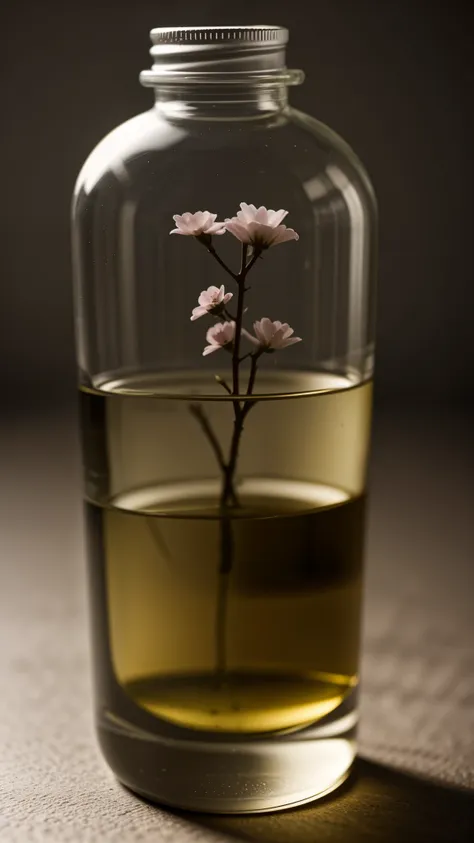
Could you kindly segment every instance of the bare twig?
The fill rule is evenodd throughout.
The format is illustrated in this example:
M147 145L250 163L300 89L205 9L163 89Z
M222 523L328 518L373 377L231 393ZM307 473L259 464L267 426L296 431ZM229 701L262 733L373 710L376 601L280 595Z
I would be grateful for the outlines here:
M245 274L249 274L248 273L252 268L256 262L261 256L261 249L254 249L253 253L247 265L245 270Z
M189 408L190 412L195 416L204 432L213 450L220 467L225 472L227 469L222 450L220 445L208 419L200 403L190 403Z
M202 429L214 453L224 478L224 485L226 484L228 472L228 467L225 461L220 444L200 403L191 403L188 408L192 414L196 418ZM238 506L238 499L233 486L226 495L230 498L233 505Z
M208 247L208 251L225 271L238 283L239 276L231 270L219 255L215 249L215 248L212 244Z
M246 271L246 265L248 246L242 243L241 268L237 281L238 285L238 295L236 321L234 343L232 359L233 385L233 396L239 395L239 368L240 346L242 327L242 323L244 307L244 299L245 295L244 286ZM240 405L236 404L234 408L236 415Z
M223 387L231 396L232 393L232 389L222 377L218 375L215 375L215 379L217 383Z
M216 669L218 682L222 683L225 679L226 667L226 655L227 647L226 642L227 610L229 594L229 579L232 568L234 550L233 545L232 524L230 519L224 516L221 521L220 530L221 530L220 539L221 544L220 551L220 560L215 630L216 638Z
M253 395L252 394L255 382L257 371L258 359L261 353L257 351L251 355L251 367L248 384L247 391L247 396Z

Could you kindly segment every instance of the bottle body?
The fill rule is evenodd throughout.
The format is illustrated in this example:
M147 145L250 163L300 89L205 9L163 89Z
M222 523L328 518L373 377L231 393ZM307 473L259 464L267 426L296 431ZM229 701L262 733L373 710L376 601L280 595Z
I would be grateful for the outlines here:
M249 104L243 94L160 92L154 109L115 130L90 156L75 188L73 233L85 483L99 736L105 756L122 782L150 798L190 809L229 812L272 810L304 802L332 789L348 774L355 752L366 472L370 438L375 242L375 206L368 178L352 152L326 127L290 109L274 86ZM232 216L243 200L289 211L288 221L300 239L264 248L240 242L231 232L202 241L192 236L170 236L173 215L206 207L222 219ZM245 327L236 360L235 340L203 356L206 332L217 323ZM264 347L261 320L288 322L294 330L292 346ZM189 320L202 289L222 287L232 296L227 305Z

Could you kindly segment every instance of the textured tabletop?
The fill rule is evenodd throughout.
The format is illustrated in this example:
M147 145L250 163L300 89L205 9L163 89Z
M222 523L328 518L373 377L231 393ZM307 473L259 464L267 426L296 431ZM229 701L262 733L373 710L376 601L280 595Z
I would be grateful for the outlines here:
M99 756L93 733L81 520L79 466L74 418L68 413L12 421L1 428L0 639L0 840L4 843L112 843L186 843L248 841L259 843L327 843L361 841L474 841L474 594L472 466L468 464L471 439L468 417L451 412L427 411L412 417L376 416L366 591L360 755L356 773L341 791L315 805L289 812L255 817L208 817L175 813L148 805L120 787Z

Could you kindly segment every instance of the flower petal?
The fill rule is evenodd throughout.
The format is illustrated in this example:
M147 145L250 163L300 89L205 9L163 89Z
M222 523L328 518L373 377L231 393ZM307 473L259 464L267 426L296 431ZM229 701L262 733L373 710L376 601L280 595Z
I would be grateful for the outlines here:
M286 323L282 326L280 322L280 327L275 330L272 341L272 347L277 348L282 347L284 340L284 336L288 326Z
M224 223L220 222L216 222L206 227L205 233L215 235L225 234L226 229L225 228Z
M243 328L241 332L242 337L243 336L253 344L258 346L262 344L259 338L253 335L248 331L244 328Z
M217 215L207 211L198 211L194 213L186 212L181 215L177 214L172 216L178 229L174 229L172 233L179 233L194 236L199 236L206 233L215 234L225 233L224 224L216 222Z
M220 326L216 325L212 326L207 330L206 335L206 339L209 344L214 344L214 345L218 344L216 338L216 332Z
M255 221L263 224L266 225L268 224L268 214L267 210L264 206L260 206L257 211L255 215Z
M174 215L173 218L176 223L177 228L172 230L173 231L169 233L177 233L189 235L192 235L193 233L192 214L187 213L183 215Z
M206 315L208 313L208 309L203 306L199 306L201 307L196 307L193 309L191 317L190 316L191 321L194 321L202 316Z
M245 222L249 222L255 219L255 216L257 212L256 206L252 204L248 204L243 201L240 205L241 211L237 212L237 216L241 221Z
M292 345L301 341L302 341L302 338L298 337L290 337L288 338L283 340L282 348Z
M274 231L271 226L255 221L248 223L246 227L250 237L250 241L256 245L260 245L265 247L271 244L274 236Z
M237 239L246 244L250 244L252 240L248 230L242 223L235 219L225 223L226 230L233 234Z
M195 228L201 228L205 227L205 224L208 220L208 212L199 211L194 214L193 224Z
M256 342L260 345L262 349L267 351L280 349L297 342L301 341L301 338L292 336L294 330L287 323L283 323L278 320L273 321L266 317L262 317L262 319L255 322L253 327L256 335Z
M288 215L288 211L281 209L279 211L269 210L268 213L268 222L271 226L275 228L280 225L283 219Z
M255 321L253 326L257 340L259 343L264 344L265 342L265 338L263 333L261 329L261 326L259 321Z
M235 336L235 331L236 325L234 321L229 322L225 322L222 326L222 334L226 342L232 342Z
M206 334L206 339L209 344L220 347L233 341L235 334L235 322L229 322L219 323L210 327Z
M269 318L265 317L261 319L260 324L262 334L264 337L266 342L270 343L274 334L274 324Z
M257 208L253 205L242 202L237 216L230 219L226 218L224 225L225 229L231 233L242 242L263 249L286 241L299 239L298 233L281 224L281 220L285 218L288 212L283 209L276 211L272 209L268 210L263 206Z
M202 356L206 356L220 349L222 347L219 345L209 345L204 348L204 349L202 353Z
M283 225L280 225L275 230L275 236L273 240L272 245L277 245L281 243L293 240L299 240L299 235L294 230Z

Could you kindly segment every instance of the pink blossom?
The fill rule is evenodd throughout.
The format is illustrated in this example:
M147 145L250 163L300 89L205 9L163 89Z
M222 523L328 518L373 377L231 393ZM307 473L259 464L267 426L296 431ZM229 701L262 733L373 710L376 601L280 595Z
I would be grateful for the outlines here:
M206 334L206 339L208 344L203 351L203 356L205 356L216 351L221 348L226 347L230 350L232 350L236 326L234 321L219 323L209 328Z
M198 237L204 235L218 235L225 234L225 224L222 222L216 222L217 214L213 214L207 211L199 211L195 213L186 212L182 215L177 214L173 216L175 222L177 227L170 232L170 234L177 234Z
M240 203L241 210L237 214L238 220L245 224L252 222L257 222L275 227L281 224L283 220L287 215L288 211L281 209L278 211L268 210L262 205L258 210L254 204Z
M269 352L287 347L301 341L301 337L293 337L294 331L287 323L283 323L279 321L272 321L268 318L264 316L261 320L254 322L255 337L246 333L247 337L263 351Z
M213 315L217 315L223 312L224 308L228 301L233 297L233 293L225 293L225 288L223 284L220 288L211 285L207 290L202 291L198 299L199 305L192 310L191 322L209 313Z
M262 205L258 210L254 204L241 203L241 209L233 219L226 220L224 227L243 243L253 246L261 250L292 240L298 240L299 236L294 230L281 224L288 212L283 209L278 211L268 210Z

